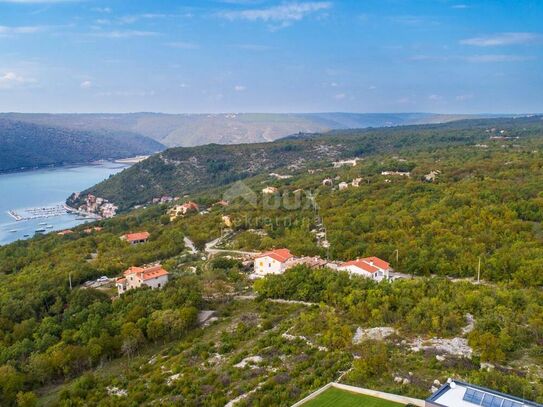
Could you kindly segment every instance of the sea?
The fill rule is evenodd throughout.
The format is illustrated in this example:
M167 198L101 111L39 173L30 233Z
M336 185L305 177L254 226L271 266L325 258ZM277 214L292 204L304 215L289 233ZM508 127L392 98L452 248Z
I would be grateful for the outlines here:
M0 174L0 245L4 245L19 239L26 239L32 237L40 229L45 229L45 233L67 229L89 221L81 219L80 215L66 213L50 217L16 221L8 212L13 211L20 214L28 215L35 213L35 209L59 207L72 193L84 190L116 173L130 166L124 163L102 161L98 163L76 166L65 166L11 173Z

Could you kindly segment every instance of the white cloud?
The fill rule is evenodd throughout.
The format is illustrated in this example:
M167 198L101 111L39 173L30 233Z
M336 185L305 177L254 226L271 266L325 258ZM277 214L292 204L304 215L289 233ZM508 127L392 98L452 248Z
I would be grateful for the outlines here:
M457 95L455 99L458 101L465 101L473 98L475 96L472 94L460 94L462 95Z
M43 31L47 28L43 26L6 26L0 25L0 36L6 36L22 34L33 34Z
M465 9L469 8L469 6L465 4L457 4L452 6L453 9Z
M136 38L143 37L149 37L158 36L160 33L149 31L127 30L116 30L112 31L100 31L89 34L92 36L108 38L115 39Z
M167 43L166 45L173 48L182 49L198 49L199 47L199 45L194 43L188 42L169 42L171 43Z
M233 20L262 21L270 23L276 23L280 24L274 28L286 27L292 23L303 19L309 15L332 8L332 3L327 1L321 1L317 2L298 2L286 3L279 5L265 8L255 9L249 9L237 11L228 11L218 14L226 19Z
M266 45L254 44L234 44L233 47L245 50L252 51L264 51L269 50L272 48Z
M88 89L92 87L93 85L91 81L90 80L86 80L82 82L81 81L80 87L83 89Z
M0 73L0 89L9 89L20 86L25 84L37 82L35 79L31 78L24 77L14 72L10 71L4 73Z
M533 43L542 39L541 35L527 32L509 32L507 33L502 33L494 35L477 37L470 38L460 41L461 44L474 46L485 47L515 45L519 45Z
M443 97L440 95L436 94L432 94L428 96L428 99L432 101L436 101L435 102L443 100Z
M97 7L92 9L92 11L94 11L98 13L103 13L108 14L112 12L112 9L109 7Z
M154 96L156 92L152 90L148 91L142 90L144 91L132 91L118 90L116 91L111 91L101 92L97 93L97 96L114 97L137 97Z
M246 87L243 85L236 85L234 88L235 91L238 92L242 92L246 90Z
M469 56L465 58L468 62L477 63L491 63L506 62L510 62L525 61L533 59L533 57L517 55L505 54L485 54L479 55Z
M65 3L76 2L79 0L0 0L0 3L5 3L26 4L41 4L60 3Z
M346 98L346 94L344 93L339 93L335 95L334 94L334 98L337 100L342 100Z

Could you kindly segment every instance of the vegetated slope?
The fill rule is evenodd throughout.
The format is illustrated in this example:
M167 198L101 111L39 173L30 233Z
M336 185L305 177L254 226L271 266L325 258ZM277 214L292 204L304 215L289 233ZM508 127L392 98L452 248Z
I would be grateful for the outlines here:
M246 180L249 186L274 185L283 193L301 188L314 190L334 258L345 260L373 254L391 262L396 271L413 273L417 278L381 283L329 269L310 269L301 265L281 275L270 276L253 284L240 259L193 255L183 246L184 237L205 243L222 235L224 214L232 219L235 232L227 243L231 249L264 251L273 247L289 247L295 255L326 254L311 231L318 227L312 208L302 210L234 202L225 207L210 205L220 199L220 190L210 190L207 203L201 195L191 197L210 211L169 221L165 205L155 205L97 223L102 228L87 233L83 224L65 237L52 233L0 247L0 378L0 405L13 406L40 396L40 405L148 405L152 404L222 406L243 395L242 405L288 406L341 375L343 383L426 399L435 381L454 377L543 403L542 364L543 313L542 246L534 227L543 221L543 198L540 187L543 171L543 131L540 117L515 121L500 121L463 127L404 128L400 133L385 139L379 131L363 141L364 148L374 145L376 151L354 167L321 166L313 173L292 170L293 178L281 180L262 175ZM136 289L112 301L116 286L99 290L81 287L84 282L105 275L116 278L129 266L160 262L172 278L163 290ZM359 328L391 327L396 333L382 340L357 343L352 338ZM152 235L146 244L131 245L118 239L123 233L147 230ZM363 184L340 191L321 184L326 176L336 183L363 176ZM217 319L208 326L196 327L196 310L215 310ZM352 132L334 140L346 148L359 148L360 133ZM283 145L331 145L332 136L287 142ZM479 255L482 261L481 284L438 277L474 277ZM421 179L429 170L441 170L434 183ZM381 174L382 170L411 171L410 177ZM305 301L316 305L278 302L274 299ZM399 249L399 263L392 253ZM292 222L276 221L292 217Z
M471 120L446 124L413 126L360 130L348 130L338 131L327 134L310 134L287 138L270 143L231 145L212 145L188 148L177 148L169 149L138 164L85 191L110 200L125 210L135 205L148 203L155 197L166 195L178 196L228 184L234 181L289 166L291 171L300 170L320 161L320 166L331 165L331 161L340 158L359 157L367 156L376 152L385 152L408 148L418 149L436 147L446 145L469 144L488 139L489 135L486 131L492 127L499 126L509 130L511 136L523 126L529 128L543 125L539 116L531 118Z
M164 148L160 143L139 134L124 132L94 132L53 127L2 119L0 119L0 171L8 171L52 165L57 165L88 162L103 159L113 159L153 153Z
M323 113L297 114L241 113L221 114L171 114L149 113L113 114L36 114L4 113L0 117L42 125L87 131L99 130L137 133L151 138L169 147L182 146L195 146L213 143L226 144L253 143L271 141L296 133L321 132L336 129L376 127L445 122L467 118L480 117L473 115L449 115L426 113Z

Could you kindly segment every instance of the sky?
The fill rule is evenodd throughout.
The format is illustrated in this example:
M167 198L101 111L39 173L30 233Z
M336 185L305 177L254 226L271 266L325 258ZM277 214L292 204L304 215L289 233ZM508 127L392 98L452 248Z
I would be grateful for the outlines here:
M145 111L177 113L262 112L415 112L458 113L543 113L543 0L332 0L328 1L214 0L0 0L0 111L39 112L128 112Z

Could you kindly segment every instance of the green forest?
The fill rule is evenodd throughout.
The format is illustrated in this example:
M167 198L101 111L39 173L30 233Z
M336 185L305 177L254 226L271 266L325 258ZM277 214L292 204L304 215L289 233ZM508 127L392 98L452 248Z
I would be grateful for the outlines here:
M235 399L238 406L288 406L338 377L344 383L422 398L429 397L432 386L453 377L543 403L543 300L541 271L543 264L543 131L541 118L516 119L467 121L438 126L420 126L303 136L254 148L270 162L273 148L285 160L273 171L292 176L281 180L268 174L271 166L243 174L239 156L229 173L231 146L225 147L224 162L208 163L201 189L195 187L187 198L199 203L201 211L170 221L167 205L149 205L94 224L103 228L87 233L83 224L66 237L52 233L0 247L0 406L124 406L151 405L222 406ZM235 251L260 251L287 246L295 254L341 261L372 255L387 260L404 279L379 283L326 268L314 269L301 265L280 275L254 281L249 278L251 267ZM170 274L170 281L163 290L137 289L118 297L114 286L90 288L83 284L101 276L118 277L127 267L159 262ZM227 207L213 204L229 194L241 178L245 187L255 191L255 202L234 194ZM123 233L149 230L149 242L133 246L119 239ZM334 145L345 149L300 162L300 156L309 150ZM194 150L175 149L163 154L190 162ZM332 160L361 157L356 166L333 167ZM221 236L219 255L206 252L206 244ZM386 329L388 336L376 339L363 333L372 329ZM324 229L330 248L323 247L315 235ZM214 311L213 318L204 324L197 318L204 311ZM279 190L268 197L260 192L267 185ZM185 237L195 242L197 254L184 245ZM224 215L234 223L230 229L225 226ZM339 182L349 182L349 187L339 191ZM352 179L361 179L358 187L351 185ZM323 185L323 179L332 179L333 185ZM131 168L135 173L148 164ZM245 156L251 147L243 146Z

